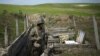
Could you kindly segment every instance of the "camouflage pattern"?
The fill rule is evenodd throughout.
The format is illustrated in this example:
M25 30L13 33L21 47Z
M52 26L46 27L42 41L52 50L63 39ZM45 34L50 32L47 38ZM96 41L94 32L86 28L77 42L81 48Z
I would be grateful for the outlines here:
M45 24L44 20L42 16L41 16L36 20L34 26L35 24L35 28L33 28L30 34L31 38L32 39L30 39L32 43L31 46L32 44L31 56L39 56L43 53L45 48L46 48L47 42L47 35L45 31L44 22Z

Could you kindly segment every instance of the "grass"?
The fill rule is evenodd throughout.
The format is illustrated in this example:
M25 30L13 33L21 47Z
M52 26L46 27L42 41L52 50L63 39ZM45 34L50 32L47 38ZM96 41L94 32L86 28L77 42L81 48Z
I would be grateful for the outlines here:
M1 3L0 8L2 8L0 11L1 12L3 12L1 11L5 9L11 12L19 12L17 11L21 10L25 13L31 14L34 13L45 13L54 15L65 14L78 15L85 15L83 16L93 15L100 16L100 10L99 12L100 8L100 4L79 4L77 3L73 4L62 3L58 3L54 4L47 4L33 5L28 6L30 5L6 5L2 4ZM82 5L84 6L79 6Z

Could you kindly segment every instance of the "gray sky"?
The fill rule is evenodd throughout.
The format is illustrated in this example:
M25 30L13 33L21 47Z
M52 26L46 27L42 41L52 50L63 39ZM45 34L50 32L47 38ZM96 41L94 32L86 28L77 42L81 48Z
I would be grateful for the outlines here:
M11 4L24 5L33 5L37 4L50 3L100 3L100 0L0 0L0 3L5 4Z

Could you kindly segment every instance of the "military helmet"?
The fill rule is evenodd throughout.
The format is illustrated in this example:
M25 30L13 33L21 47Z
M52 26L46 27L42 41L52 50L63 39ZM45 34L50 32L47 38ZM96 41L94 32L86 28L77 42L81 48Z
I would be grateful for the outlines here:
M31 15L29 20L31 24L37 25L38 24L44 24L45 23L44 18L45 17L43 17L39 14L35 14Z
M37 24L44 24L44 19L42 17L37 20Z

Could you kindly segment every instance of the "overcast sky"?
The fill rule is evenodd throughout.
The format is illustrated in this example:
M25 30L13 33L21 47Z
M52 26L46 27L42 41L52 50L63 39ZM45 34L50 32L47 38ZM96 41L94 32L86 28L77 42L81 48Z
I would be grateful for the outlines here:
M0 0L0 3L5 4L12 4L25 5L33 5L37 4L50 3L100 3L100 0Z

